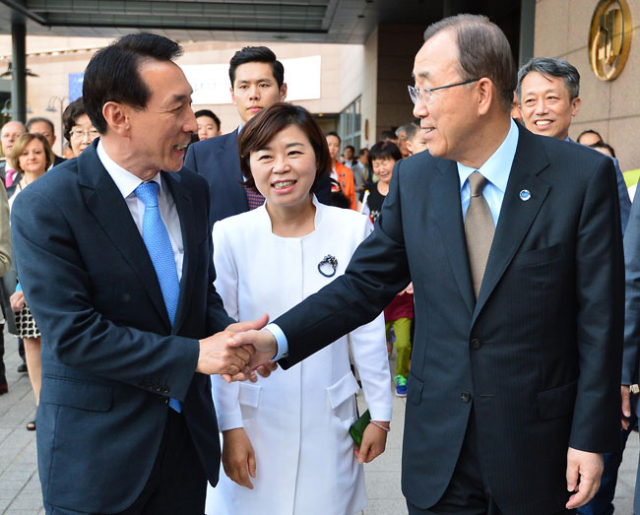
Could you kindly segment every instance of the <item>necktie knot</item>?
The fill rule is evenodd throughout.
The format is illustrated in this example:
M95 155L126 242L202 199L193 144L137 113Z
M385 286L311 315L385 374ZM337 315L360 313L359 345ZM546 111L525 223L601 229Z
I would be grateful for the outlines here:
M471 193L471 197L477 197L483 194L483 190L488 180L481 174L477 170L468 177L468 180L470 185Z
M142 201L146 208L158 207L158 190L159 186L157 182L153 181L149 181L151 182L142 183L134 190L137 197Z

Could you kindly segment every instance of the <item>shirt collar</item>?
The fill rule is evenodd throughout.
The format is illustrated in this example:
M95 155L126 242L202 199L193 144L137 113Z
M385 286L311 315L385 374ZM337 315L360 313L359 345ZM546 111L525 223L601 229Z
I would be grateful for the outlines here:
M511 168L514 160L518 142L519 132L515 122L511 118L509 131L505 139L491 157L479 168L472 168L457 162L461 190L464 186L470 174L477 170L492 184L496 187L503 193L505 192Z
M97 153L99 159L115 183L124 198L129 197L135 190L144 181L137 176L118 165L107 153L103 145L102 140L99 140L97 147ZM157 182L159 186L159 196L162 189L162 185L161 176L158 172L151 180Z

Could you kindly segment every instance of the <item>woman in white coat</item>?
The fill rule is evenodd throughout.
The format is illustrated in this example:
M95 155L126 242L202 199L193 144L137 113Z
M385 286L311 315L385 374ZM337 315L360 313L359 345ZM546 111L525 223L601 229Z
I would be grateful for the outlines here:
M214 398L223 439L223 471L218 487L207 492L207 514L314 515L353 515L367 506L362 465L384 452L392 405L383 316L345 336L303 362L287 370L278 369L267 379L259 378L257 383L227 383L212 377ZM254 186L267 198L263 207L218 222L214 228L214 258L217 275L215 285L230 315L240 320L253 319L267 311L272 320L343 273L354 251L371 230L369 219L358 213L319 204L311 192L320 176L328 172L330 160L325 137L309 113L302 108L282 103L273 106L252 119L240 134L239 143L242 170L250 187ZM372 421L365 430L360 450L355 448L348 429L356 419L355 394L359 387L350 368L348 340L358 369Z

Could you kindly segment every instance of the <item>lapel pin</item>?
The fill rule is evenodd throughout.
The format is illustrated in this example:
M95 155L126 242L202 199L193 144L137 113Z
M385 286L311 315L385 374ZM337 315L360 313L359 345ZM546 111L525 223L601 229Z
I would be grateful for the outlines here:
M525 201L525 202L531 199L532 196L530 191L525 189L519 193L519 196L520 200Z
M323 276L328 277L332 277L335 275L338 263L337 259L331 255L326 255L320 262L318 265L318 270Z

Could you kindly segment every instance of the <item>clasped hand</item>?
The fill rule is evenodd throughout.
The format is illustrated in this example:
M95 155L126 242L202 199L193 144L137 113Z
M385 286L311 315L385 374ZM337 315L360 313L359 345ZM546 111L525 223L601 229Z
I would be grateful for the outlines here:
M225 330L200 341L200 353L196 370L197 372L210 375L219 373L228 382L235 381L256 380L255 369L266 378L277 366L275 363L270 363L267 358L259 363L255 363L260 357L253 359L257 353L255 348L250 341L240 344L236 342L234 337L244 332L257 333L269 322L266 314L253 321L240 322L229 325Z

